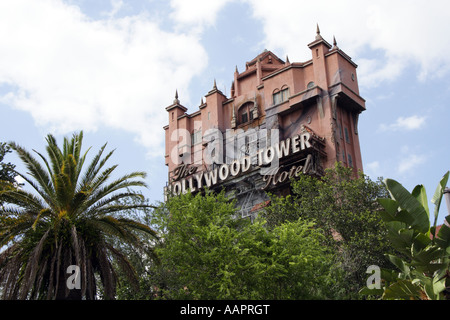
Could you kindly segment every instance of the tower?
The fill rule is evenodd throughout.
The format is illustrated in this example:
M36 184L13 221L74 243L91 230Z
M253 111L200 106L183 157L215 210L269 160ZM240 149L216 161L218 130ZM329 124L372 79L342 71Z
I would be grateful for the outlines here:
M334 37L332 46L321 36L318 25L315 38L308 46L311 51L311 59L304 62L290 62L288 58L284 61L267 49L248 62L242 72L235 68L229 98L217 88L215 81L212 89L206 95L206 102L202 100L198 110L190 114L186 113L187 109L181 105L176 94L174 103L166 108L169 114L169 124L164 127L166 138L165 162L168 167L168 190L173 193L196 192L205 187L217 190L224 189L237 198L243 216L252 216L268 199L266 192L284 195L290 192L289 178L301 174L322 175L325 168L332 167L337 160L354 169L355 174L363 170L358 133L358 115L365 110L365 100L360 97L356 73L357 65L337 45Z

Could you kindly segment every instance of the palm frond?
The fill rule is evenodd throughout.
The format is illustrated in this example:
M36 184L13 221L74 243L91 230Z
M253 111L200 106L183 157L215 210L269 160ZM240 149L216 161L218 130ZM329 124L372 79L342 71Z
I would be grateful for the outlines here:
M34 222L34 219L26 215L23 215L16 218L13 218L6 221L3 221L0 232L0 246L8 245L12 241L18 237L23 236L27 231L31 229Z
M21 174L22 173L16 173L28 183L45 202L49 207L54 208L53 194L54 190L53 189L53 185L48 187L51 191L50 195L46 189L41 188L40 185L37 184L32 180L26 176Z
M51 187L52 183L51 179L48 173L43 169L41 165L30 153L20 146L13 142L10 142L9 145L18 155L21 160L22 160L26 167L30 172L30 174L36 181L48 194L52 193Z
M100 217L108 215L113 213L120 212L125 212L129 210L136 209L143 209L148 208L148 205L144 204L128 205L117 204L113 204L111 205L103 206L94 210L89 210L86 214L87 216L92 217Z
M158 235L156 231L147 225L136 221L131 219L121 218L117 220L124 225L129 228L131 228L134 230L138 230L144 232L149 235L157 239Z
M137 276L136 271L132 265L123 253L118 250L111 245L110 244L106 244L106 248L111 252L115 259L115 260L124 273L127 278L130 282L133 288L133 289L137 290L139 287L139 282Z
M126 199L142 201L144 200L144 196L142 194L133 192L126 192L122 193L117 193L107 198L104 197L94 203L94 205L89 209L94 210L95 210L111 203L117 203L122 199ZM148 205L148 207L154 207L149 205Z
M77 181L79 181L79 178L83 168L85 161L86 157L88 153L91 148L88 148L88 149L83 155L77 162ZM78 188L83 185L82 183L78 183L78 184L77 188ZM75 191L77 192L81 191L78 189Z
M2 200L8 204L15 205L28 210L29 211L39 213L45 206L40 199L33 194L25 190L21 189L12 189L10 190L2 191L1 194Z
M4 261L0 270L0 283L3 283L3 291L2 300L9 300L17 298L17 293L19 289L21 283L20 278L18 281L18 276L20 272L22 264L21 257L21 251L20 244L15 244L8 251L4 251L1 255L5 254L8 261Z
M101 185L107 181L113 172L117 167L119 165L115 165L111 167L106 169L101 173L91 178L90 183L83 186L85 188L82 190L88 190L91 194L95 192Z
M62 167L63 155L57 144L56 140L53 135L49 134L46 138L47 144L46 149L48 156L49 156L52 169L51 172L52 176L54 176L60 173L61 167Z
M24 277L24 282L22 285L19 295L19 299L23 300L26 299L36 279L36 274L38 269L40 265L40 260L43 247L46 240L48 236L50 230L47 230L42 237L37 245L33 250L30 256L26 266Z
M103 159L101 158L107 144L104 144L100 149L96 156L94 157L86 171L83 178L82 178L80 186L83 188L88 185L92 185L92 181L98 174L98 173L103 167L106 162L112 155L114 151L114 150L108 153Z
M127 233L121 225L119 221L113 217L109 216L105 216L107 217L94 218L87 220L86 223L106 235L110 236L114 236L123 239L127 239Z
M140 178L145 179L145 172L135 172L124 176L102 187L97 190L92 194L90 202L92 203L96 202L114 192L122 189L126 189L132 187L147 187L147 185L144 181L140 180L130 180L136 178Z
M99 262L99 266L100 274L103 285L105 297L108 300L113 300L115 295L116 283L117 279L112 265L108 258L104 242L97 245L97 257Z

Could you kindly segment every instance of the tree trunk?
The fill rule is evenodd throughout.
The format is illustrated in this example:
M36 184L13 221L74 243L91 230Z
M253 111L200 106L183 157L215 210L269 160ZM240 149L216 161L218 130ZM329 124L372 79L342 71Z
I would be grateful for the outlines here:
M75 289L77 288L69 289L69 285L72 281L68 278L72 276L71 275L70 273L66 273L66 270L61 270L59 275L59 279L56 297L55 299L58 300L82 300L82 298L81 289Z

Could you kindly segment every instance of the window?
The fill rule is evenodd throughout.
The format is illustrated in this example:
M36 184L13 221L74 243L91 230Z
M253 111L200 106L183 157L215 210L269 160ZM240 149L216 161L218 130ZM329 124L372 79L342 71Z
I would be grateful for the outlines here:
M289 88L282 88L282 90L278 91L273 94L273 104L276 105L287 100L288 100L289 92Z
M200 143L202 139L202 132L200 128L199 130L195 131L191 134L191 145L194 145Z
M337 129L339 136L340 139L344 139L343 138L341 125L338 119L337 121Z
M348 154L348 163L349 167L353 167L353 165L352 158L350 154Z
M241 123L245 123L248 122L248 114L249 113L246 112L242 113L241 118Z
M252 102L247 102L240 107L238 111L238 124L243 124L252 120L253 120L253 113L254 103Z
M346 126L344 129L345 139L345 141L348 143L350 143L348 130Z

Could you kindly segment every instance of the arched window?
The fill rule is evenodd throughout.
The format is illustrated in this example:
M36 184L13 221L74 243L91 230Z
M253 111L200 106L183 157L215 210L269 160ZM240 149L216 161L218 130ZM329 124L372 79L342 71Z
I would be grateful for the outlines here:
M253 120L253 112L254 103L252 102L249 102L245 103L239 108L238 113L238 124L243 124Z
M288 100L289 94L289 88L286 86L284 86L280 89L282 90L275 90L273 94L273 104L276 105L285 101Z

